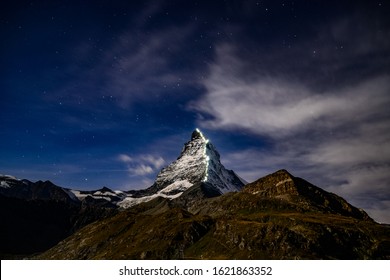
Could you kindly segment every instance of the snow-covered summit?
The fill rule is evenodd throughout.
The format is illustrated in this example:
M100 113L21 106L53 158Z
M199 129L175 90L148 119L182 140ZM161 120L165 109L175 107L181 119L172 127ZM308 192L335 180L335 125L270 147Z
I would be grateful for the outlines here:
M212 187L218 192L222 194L227 192L238 191L244 186L245 182L241 179L232 171L225 168L220 161L220 155L212 144L202 133L198 128L192 132L190 141L186 142L178 158L168 166L162 169L158 175L154 184L148 189L137 192L133 192L131 196L118 203L118 205L124 208L130 207L141 202L148 201L159 196L172 199L179 197L185 191L197 183L205 183Z
M220 161L220 155L210 141L206 139L200 130L196 129L192 134L190 141L185 144L181 153L177 160L172 163L167 167L161 170L157 177L156 182L160 189L165 187L175 182L186 180L192 184L200 182L206 182L217 188L222 193L240 190L245 183L232 171L224 168Z

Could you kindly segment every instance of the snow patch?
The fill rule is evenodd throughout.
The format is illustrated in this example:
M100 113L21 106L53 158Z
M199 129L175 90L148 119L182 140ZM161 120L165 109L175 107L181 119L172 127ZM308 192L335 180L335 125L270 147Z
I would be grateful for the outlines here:
M74 194L74 196L79 200L83 200L86 196L87 198L88 194L84 194L77 190L70 190L70 192Z
M274 185L277 187L287 182L291 182L294 181L290 178L288 179L286 179L279 182Z
M192 186L193 184L191 183L187 180L179 180L169 185L157 193L164 195L164 194L168 194L173 191L179 191L183 192Z
M103 192L99 190L98 190L94 192L93 191L89 192L84 192L77 190L68 190L68 195L77 200L81 201L85 199L86 197L90 197L96 199L104 199L108 201L113 202L115 205L115 198L119 199L117 200L123 200L121 199L125 197L129 195L122 191L115 191L111 192L109 191Z
M116 197L119 196L115 193L109 192L105 192L97 191L93 193L93 196L112 196Z
M15 180L20 181L20 180L13 176L9 175L1 175L0 173L0 177L3 177L7 179Z
M162 193L155 194L150 196L141 197L139 198L127 197L121 201L117 203L118 206L122 208L128 208L141 203L150 201L158 197L161 197L170 199L174 199L178 197L183 193L181 192L174 195L166 195Z
M79 201L78 197L76 196L72 190L63 188L64 192L73 200L75 201Z
M0 183L0 187L5 188L10 188L11 186L5 181L1 181Z
M129 196L125 198L121 201L117 203L118 206L122 208L128 208L141 203L150 201L158 197L161 197L169 199L174 199L179 197L182 193L193 185L192 183L191 183L187 180L179 180L169 185L155 194L148 196L138 198L134 198L130 196ZM172 195L168 194L174 191L179 191L179 192Z

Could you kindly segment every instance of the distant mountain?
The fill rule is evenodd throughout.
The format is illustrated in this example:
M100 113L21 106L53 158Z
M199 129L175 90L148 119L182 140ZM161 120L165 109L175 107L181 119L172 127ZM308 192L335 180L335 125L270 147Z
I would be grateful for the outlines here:
M100 206L108 208L117 208L120 206L116 205L124 199L124 198L128 196L124 191L114 191L106 187L96 190L88 191L82 191L78 190L66 189L66 190L70 197L72 197L75 201L79 201L83 204L88 205Z
M66 190L53 184L52 182L48 181L38 181L34 183L28 180L24 179L20 180L14 177L5 175L0 175L0 194L6 197L11 197L26 200L33 200L37 199L42 200L46 200L61 201L66 203L70 203L75 202L69 195Z
M241 191L209 196L205 195L211 190L204 182L195 184L176 199L169 199L161 197L134 206L110 218L88 225L38 257L38 259L224 259L390 259L390 227L376 223L363 211L356 208L337 195L325 191L302 179L293 176L285 170L280 170L245 186Z
M20 180L10 176L0 176L0 226L2 230L0 232L0 256L2 259L19 258L36 253L45 251L84 226L97 220L116 214L118 211L112 208L112 204L102 203L99 204L97 199L91 199L92 202L82 202L73 196L69 190L59 187L49 181L44 181L33 182L26 180Z

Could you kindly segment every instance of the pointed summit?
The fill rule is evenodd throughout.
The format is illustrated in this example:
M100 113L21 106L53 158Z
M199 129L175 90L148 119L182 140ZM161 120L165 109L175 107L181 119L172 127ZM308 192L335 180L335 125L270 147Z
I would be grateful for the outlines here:
M209 140L205 138L200 130L197 129L192 132L191 140L185 144L183 149L178 159L160 172L157 177L156 184L164 188L176 182L189 182L185 185L192 185L196 183L204 182L209 184L218 189L219 193L225 193L231 191L239 191L245 183L232 171L224 168L220 161L220 155Z
M154 184L149 188L143 191L133 192L133 197L138 200L130 202L137 204L139 199L146 200L159 196L170 198L177 198L185 191L197 183L203 183L214 189L218 193L222 194L227 192L238 191L243 187L246 182L241 179L232 171L225 168L220 161L220 155L209 140L205 137L199 129L192 131L191 140L185 143L181 153L177 159L168 166L162 169L158 175Z
M206 140L201 131L197 128L192 132L191 139L191 141L197 139L201 139Z

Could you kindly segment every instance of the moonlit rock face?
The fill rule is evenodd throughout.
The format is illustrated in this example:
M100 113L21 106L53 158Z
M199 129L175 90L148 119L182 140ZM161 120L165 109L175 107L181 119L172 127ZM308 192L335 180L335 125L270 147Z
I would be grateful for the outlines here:
M221 163L219 154L209 140L205 138L197 128L192 134L191 140L185 144L183 149L178 159L162 170L157 176L156 183L160 188L166 188L164 187L179 181L188 181L191 185L196 183L203 182L209 183L219 190L222 193L240 190L245 183L232 171L226 169Z

